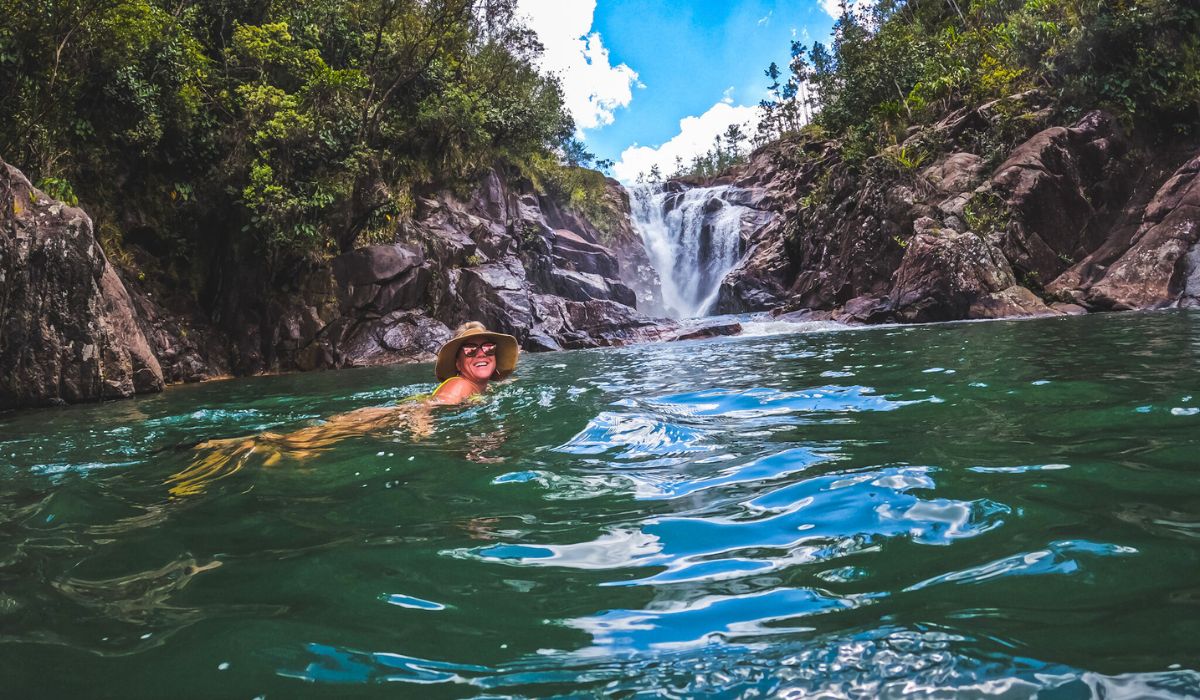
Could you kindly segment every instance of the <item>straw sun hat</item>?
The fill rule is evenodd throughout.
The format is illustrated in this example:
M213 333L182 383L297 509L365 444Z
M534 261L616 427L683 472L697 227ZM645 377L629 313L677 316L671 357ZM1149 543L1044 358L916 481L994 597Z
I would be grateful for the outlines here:
M456 359L460 345L469 342L480 344L486 342L496 343L496 369L493 379L504 379L513 372L516 366L519 353L517 341L513 336L489 331L480 322L469 322L462 325L457 329L453 338L444 344L438 352L435 368L435 373L438 380L443 381L457 375Z

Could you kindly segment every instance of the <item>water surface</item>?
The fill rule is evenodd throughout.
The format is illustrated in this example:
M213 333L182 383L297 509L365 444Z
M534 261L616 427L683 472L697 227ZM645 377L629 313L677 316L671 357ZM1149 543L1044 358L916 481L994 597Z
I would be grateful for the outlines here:
M812 332L525 356L514 380L499 387L480 405L441 414L432 437L415 442L405 430L350 439L304 462L248 460L244 468L187 497L170 496L168 478L191 463L200 440L299 428L338 412L393 401L431 388L429 365L247 379L178 388L138 400L0 415L0 680L6 697L504 697L508 696L733 697L805 696L1200 697L1200 313L1164 313Z

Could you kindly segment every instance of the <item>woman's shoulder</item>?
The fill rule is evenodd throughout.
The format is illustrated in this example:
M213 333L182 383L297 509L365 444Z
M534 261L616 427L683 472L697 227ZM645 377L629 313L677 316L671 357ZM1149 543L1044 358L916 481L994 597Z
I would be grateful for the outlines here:
M477 388L473 383L466 379L458 376L454 376L446 380L434 390L432 397L437 400L447 403L457 403L469 397L477 392Z

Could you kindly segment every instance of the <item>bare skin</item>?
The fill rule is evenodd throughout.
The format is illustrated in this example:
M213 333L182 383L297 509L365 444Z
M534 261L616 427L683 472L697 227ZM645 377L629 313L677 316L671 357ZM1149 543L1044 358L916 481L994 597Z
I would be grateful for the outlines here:
M255 453L263 455L263 466L274 466L285 458L301 462L315 456L330 446L342 440L367 434L407 429L415 441L433 434L432 408L443 406L458 405L484 393L496 368L496 357L479 351L479 345L464 344L457 355L456 365L459 375L442 384L430 398L406 402L396 406L363 408L333 416L321 424L304 428L288 433L265 432L254 436L210 440L199 444L195 449L202 452L183 470L168 478L171 496L180 497L201 493L211 482L231 475L241 470Z

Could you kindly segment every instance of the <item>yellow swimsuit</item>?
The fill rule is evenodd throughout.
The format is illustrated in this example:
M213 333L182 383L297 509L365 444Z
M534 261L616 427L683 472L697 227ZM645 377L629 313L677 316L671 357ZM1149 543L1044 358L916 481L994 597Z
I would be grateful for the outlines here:
M397 400L397 404L413 401L423 401L435 397L442 387L454 379L459 377L459 375L455 375L441 382L433 391L426 394L418 394ZM468 398L472 401L478 401L483 399L482 394L477 394Z

